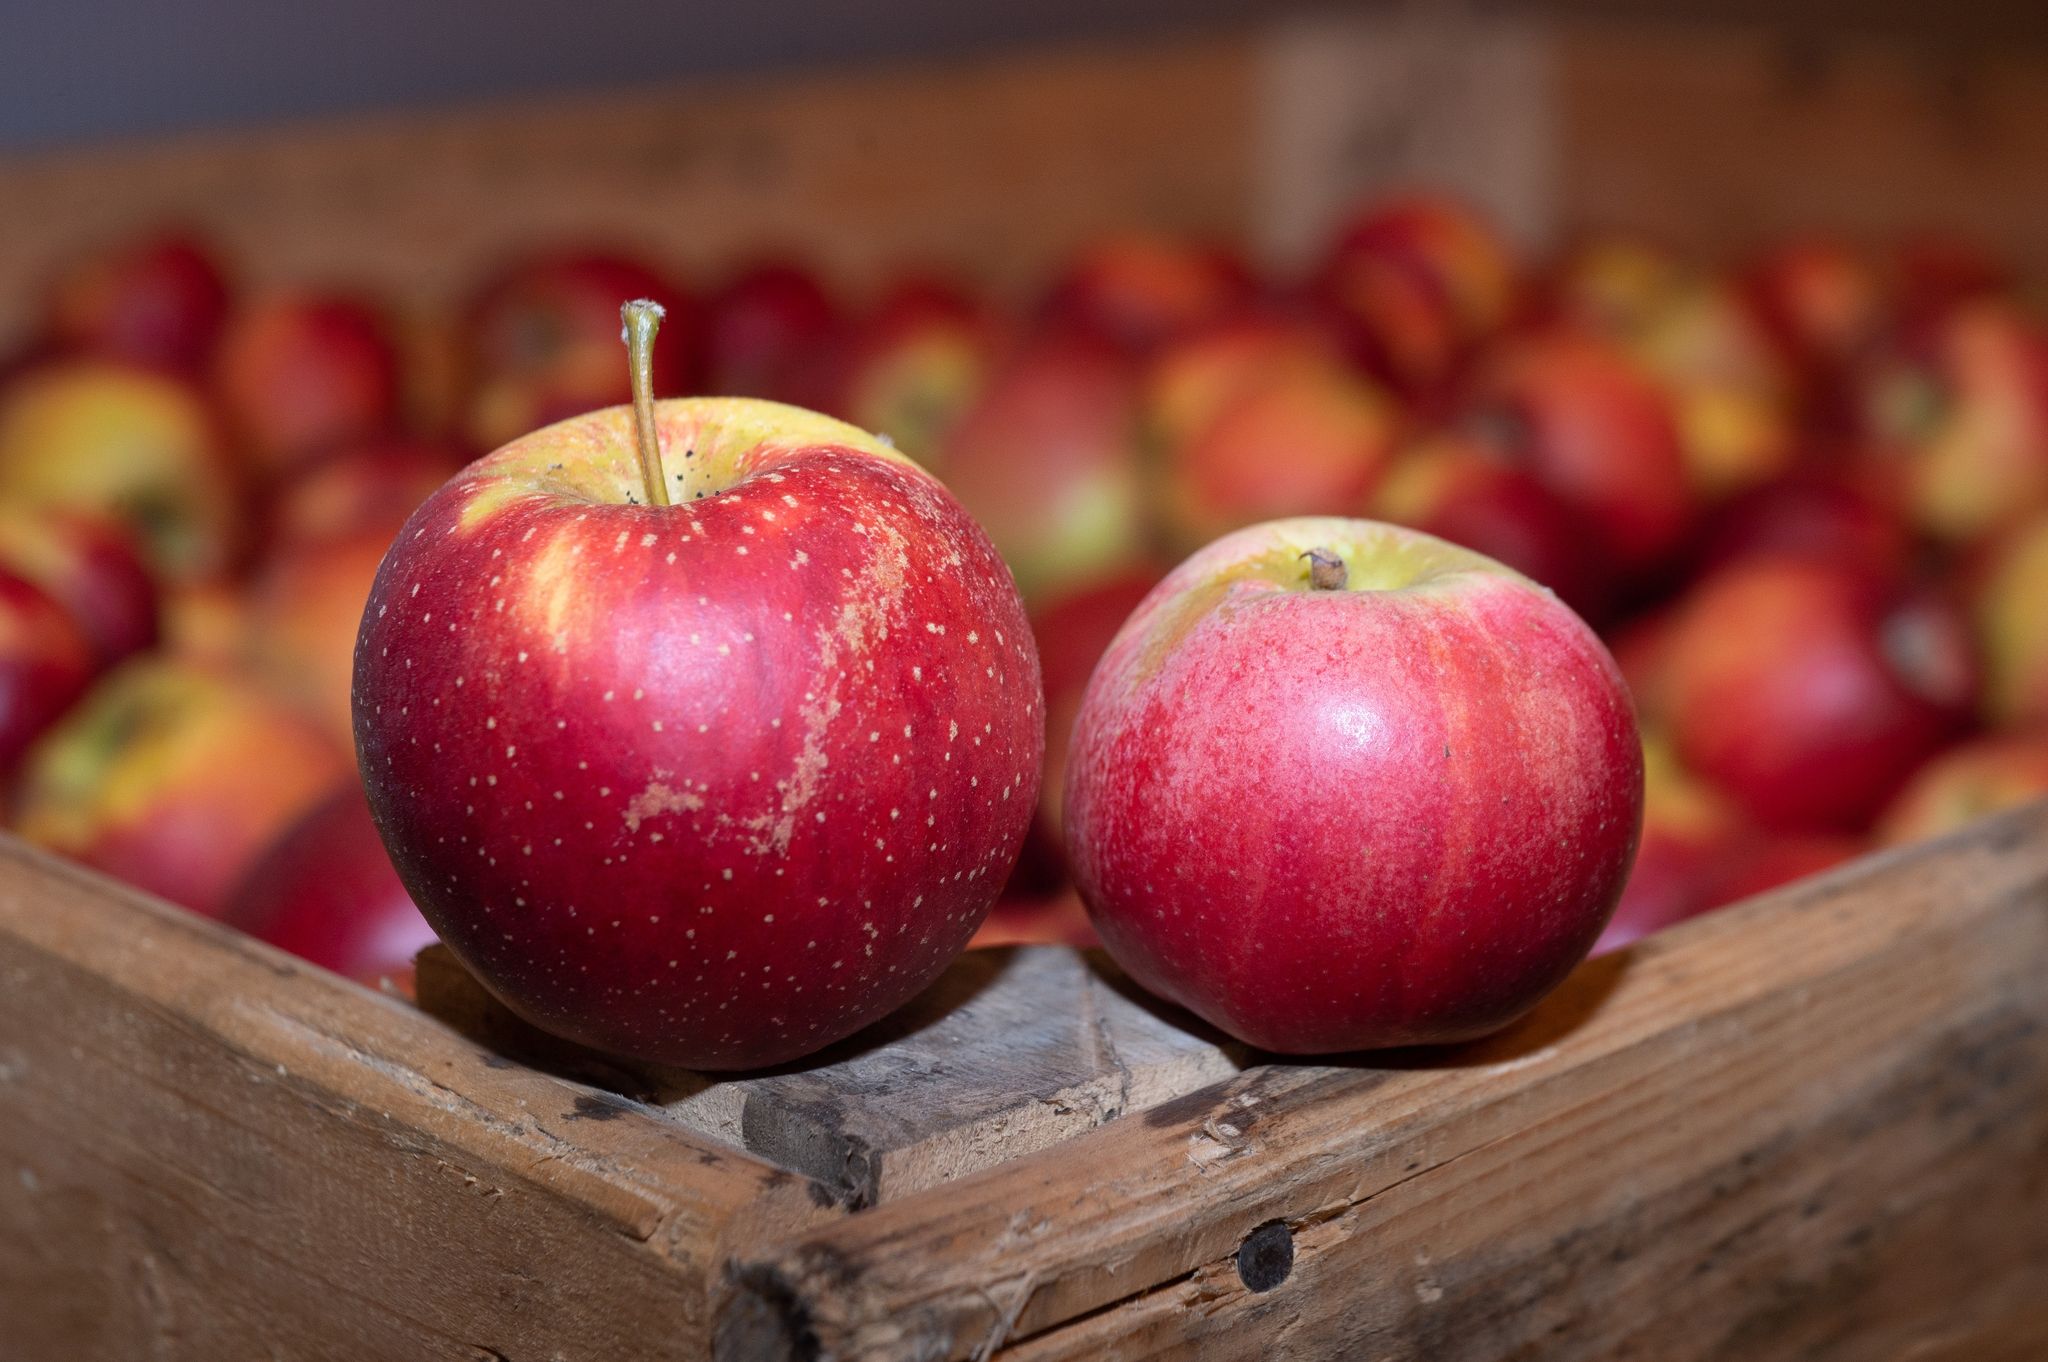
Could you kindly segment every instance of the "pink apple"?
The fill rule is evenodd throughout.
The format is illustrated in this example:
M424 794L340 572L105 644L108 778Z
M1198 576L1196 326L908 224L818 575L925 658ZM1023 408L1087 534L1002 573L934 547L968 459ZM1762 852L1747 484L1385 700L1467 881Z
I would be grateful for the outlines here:
M402 879L435 929L488 988L535 1025L607 1051L698 1068L741 1068L793 1060L877 1020L926 986L967 943L999 891L1035 805L1043 745L1039 668L1021 600L989 541L937 482L902 455L857 428L793 408L750 400L648 400L547 427L476 462L418 510L384 561L363 617L355 676L356 743L375 818ZM639 348L650 314L632 313Z
M1097 669L1076 725L1068 777L1066 831L1078 884L1105 945L1138 982L1252 1044L1284 1054L1462 1040L1495 1030L1528 1010L1587 954L1616 903L1635 849L1642 808L1642 753L1627 695L1612 661L1588 628L1550 593L1482 556L1415 532L1361 520L1299 519L1246 528L1204 549L1172 572L1130 619Z
M372 985L385 976L406 977L416 952L437 939L400 882L383 847L361 789L351 783L300 817L252 864L228 898L223 917L230 925L324 968Z

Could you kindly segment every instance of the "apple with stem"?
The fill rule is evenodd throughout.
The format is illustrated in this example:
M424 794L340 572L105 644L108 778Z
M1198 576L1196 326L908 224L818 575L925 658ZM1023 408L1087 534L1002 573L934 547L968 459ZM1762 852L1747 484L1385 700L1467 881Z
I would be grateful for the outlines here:
M1248 527L1201 550L1166 578L1121 630L1093 677L1076 721L1068 767L1064 828L1077 883L1104 944L1136 981L1250 1043L1275 1052L1307 1054L1474 1038L1527 1012L1587 954L1615 905L1634 854L1643 802L1642 751L1628 697L1614 663L1588 627L1547 591L1494 561L1421 533L1367 521L1307 517Z
M703 1069L745 1068L793 1060L875 1021L920 991L965 946L999 891L1035 806L1044 741L1038 660L1017 588L985 535L932 476L868 433L811 412L753 399L653 400L648 363L659 306L625 307L635 401L537 431L472 464L417 510L381 566L361 623L354 680L355 738L373 815L402 880L438 933L489 989L536 1026L613 1053Z

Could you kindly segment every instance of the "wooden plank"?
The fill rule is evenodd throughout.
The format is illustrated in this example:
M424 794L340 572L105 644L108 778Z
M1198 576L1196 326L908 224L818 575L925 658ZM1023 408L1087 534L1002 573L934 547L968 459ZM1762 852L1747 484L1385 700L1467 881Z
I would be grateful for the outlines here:
M718 1336L722 1357L982 1358L1007 1342L1020 1359L1176 1356L1726 1358L1988 1355L2039 1336L2048 1239L2048 805L1989 821L1945 843L1869 859L1836 875L1699 920L1633 952L1589 964L1523 1025L1478 1046L1339 1067L1273 1066L934 1192L882 1206L735 1266ZM1284 1286L1261 1296L1233 1286L1235 1254L1255 1228L1277 1220L1295 1235L1296 1268Z
M931 988L886 1021L806 1061L757 1075L709 1075L621 1063L539 1033L494 1001L445 948L432 947L419 958L420 1005L473 1038L502 1052L630 1093L652 1114L740 1147L820 1182L852 1209L921 1190L1045 1147L1111 1120L1151 1108L1238 1073L1245 1048L1141 993L1104 955L1051 946L969 951Z
M728 1231L749 1242L830 1213L804 1180L673 1127L633 1117L629 1103L505 1063L414 1010L0 838L0 1294L6 1321L0 1353L16 1358L277 1357L304 1359L699 1357L708 1335L706 1287Z

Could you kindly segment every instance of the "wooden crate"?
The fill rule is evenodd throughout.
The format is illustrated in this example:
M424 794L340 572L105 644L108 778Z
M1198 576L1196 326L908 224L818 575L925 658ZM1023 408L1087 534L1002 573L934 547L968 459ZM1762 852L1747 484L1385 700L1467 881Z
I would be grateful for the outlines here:
M818 1063L737 1081L619 1069L524 1032L432 957L421 984L446 1021L5 842L0 861L0 1358L25 1362L147 1358L414 1359L1062 1359L1839 1359L2036 1362L2048 1353L2048 807L2036 807L1708 916L1582 968L1528 1020L1484 1044L1323 1064L1267 1062L1145 1003L1099 963L1051 949L970 956L901 1019Z

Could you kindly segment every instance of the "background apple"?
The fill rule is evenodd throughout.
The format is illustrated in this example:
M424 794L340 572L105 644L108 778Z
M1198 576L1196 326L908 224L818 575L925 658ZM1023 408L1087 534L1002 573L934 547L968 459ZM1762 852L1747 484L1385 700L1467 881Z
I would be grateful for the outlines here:
M831 374L845 323L838 304L815 275L796 261L769 259L741 268L706 299L704 310L704 389L713 394L771 399L817 408L830 401Z
M159 588L131 539L115 522L60 510L34 511L0 504L0 566L33 582L59 603L89 641L100 669L156 645L160 634Z
M2016 733L1990 735L1959 745L1928 762L1889 805L1877 822L1879 840L1893 845L1947 835L1975 819L2048 795L2048 732L2036 728Z
M851 329L840 357L830 409L858 427L878 433L920 463L943 472L942 453L950 432L988 381L999 354L999 328L994 318L960 287L925 278L899 279L890 292Z
M45 300L43 329L46 340L58 350L98 355L197 376L205 372L229 311L230 294L221 265L209 247L187 230L167 228L90 252L64 268L53 278Z
M1868 820L1916 767L1966 724L1975 700L1975 671L1965 624L1947 602L1856 566L1788 556L1752 559L1729 566L1700 584L1681 606L1670 645L1665 695L1679 752L1687 763L1732 793L1762 821L1785 830L1849 831Z
M356 635L378 568L394 536L394 527L369 529L288 546L265 564L248 591L247 641L249 666L279 695L292 701L346 747L352 734L351 691Z
M1316 1053L1477 1037L1521 1015L1587 954L1614 906L1635 849L1642 799L1641 749L1621 677L1591 631L1544 589L1481 556L1409 530L1363 521L1300 519L1247 528L1204 549L1171 573L1119 634L1092 680L1076 726L1068 775L1066 833L1078 883L1105 945L1138 982L1259 1047L1289 1053Z
M1128 364L1117 352L1096 342L1046 337L1010 357L951 431L940 461L952 491L985 528L1028 599L1040 599L1120 571L1147 554L1138 442L1137 384Z
M87 636L73 618L50 596L26 578L0 568L0 780L10 776L30 745L86 688L97 669L97 659Z
M331 292L298 292L273 295L255 302L232 318L216 358L214 381L228 419L259 468L274 476L297 468L341 446L369 440L393 430L399 422L401 386L393 323L367 299Z
M1614 950L1715 907L1716 873L1756 835L1737 806L1680 762L1667 734L1647 726L1643 731L1645 783L1642 830L1634 864L1614 912L1594 947L1594 955Z
M351 783L302 815L251 865L228 897L222 918L230 925L326 969L372 984L384 978L409 979L414 955L436 938L392 869L361 789Z
M1985 668L1984 708L1995 723L2016 725L2048 720L2048 613L2041 604L2048 599L2048 516L2040 516L1991 542L1975 570L1970 595L1971 616Z
M467 388L465 432L478 449L492 449L521 434L568 417L631 400L627 375L618 360L618 305L624 298L652 298L668 312L653 358L655 385L664 390L683 389L693 380L697 362L697 325L691 298L649 264L618 252L570 247L540 252L511 262L485 284L468 307L462 328Z
M16 826L24 838L208 916L218 916L232 887L253 859L286 825L349 778L341 750L294 712L247 681L192 665L145 658L126 663L99 684L31 749L23 771Z
M0 394L0 499L32 515L77 512L116 519L130 530L155 571L165 580L184 581L222 574L236 563L248 538L244 481L230 446L204 397L186 382L135 367L101 361L74 361L38 367L18 376Z
M1100 238L1082 248L1056 277L1040 306L1041 323L1056 331L1072 331L1141 357L1170 340L1230 316L1249 305L1255 292L1252 274L1245 262L1225 247L1145 233L1127 233Z
M374 816L403 881L439 933L488 987L536 1025L611 1052L702 1068L751 1067L794 1059L878 1019L924 987L965 946L1001 887L1035 804L1044 741L1038 663L1020 599L988 540L931 476L869 435L826 417L757 401L698 399L646 404L642 431L629 410L610 409L539 431L475 463L420 508L385 560L363 617L355 682L356 741Z

